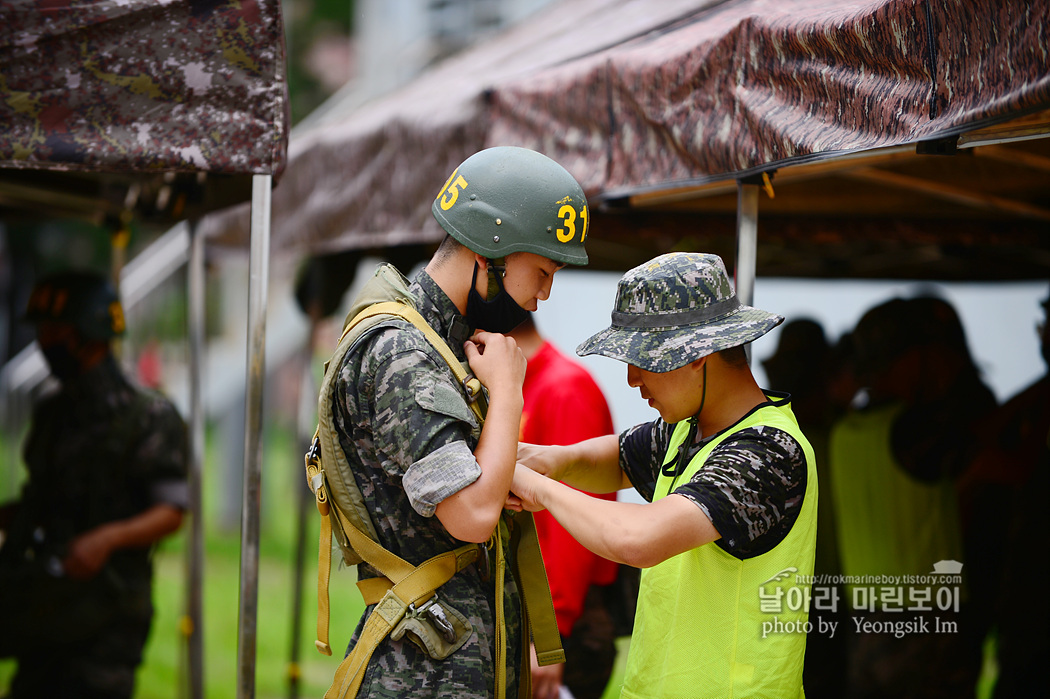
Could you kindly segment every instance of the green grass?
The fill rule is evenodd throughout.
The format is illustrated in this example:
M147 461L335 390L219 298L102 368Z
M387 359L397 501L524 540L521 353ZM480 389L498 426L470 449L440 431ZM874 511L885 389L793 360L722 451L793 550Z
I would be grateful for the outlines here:
M255 696L264 699L291 696L289 680L295 541L297 522L297 495L304 482L302 448L284 429L268 427L263 448L262 506L256 638ZM226 699L237 695L238 679L237 664L240 594L240 531L221 532L217 527L222 481L218 468L216 439L208 432L204 474L205 547L203 605L204 687L208 699ZM156 609L151 634L137 678L135 699L179 699L189 696L185 643L178 624L186 609L187 543L189 520L178 534L162 542L155 554L154 604ZM299 697L320 697L327 690L363 607L353 569L333 568L330 594L331 608L330 641L334 656L323 656L313 647L316 634L318 514L309 502L298 656L300 676ZM8 686L15 667L13 661L0 661L0 697ZM623 667L623 652L605 697L618 697Z

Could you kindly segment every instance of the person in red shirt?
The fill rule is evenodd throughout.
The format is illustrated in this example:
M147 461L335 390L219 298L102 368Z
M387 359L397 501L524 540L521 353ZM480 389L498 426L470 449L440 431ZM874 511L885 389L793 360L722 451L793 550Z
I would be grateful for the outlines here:
M557 698L565 685L575 699L600 698L608 681L616 655L613 623L603 601L602 588L616 582L619 564L594 554L581 545L546 511L533 513L558 624L566 654L566 663L539 667L533 652L533 698L538 699ZM581 364L568 358L540 335L531 316L510 333L528 361L523 388L524 402L519 440L530 444L565 445L613 433L612 417L606 400L596 382ZM615 492L598 496L615 501Z

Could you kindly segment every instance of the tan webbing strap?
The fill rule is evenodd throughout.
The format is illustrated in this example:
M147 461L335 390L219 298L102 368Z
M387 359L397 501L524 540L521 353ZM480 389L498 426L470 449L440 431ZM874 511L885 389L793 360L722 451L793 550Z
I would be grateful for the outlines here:
M316 506L321 516L318 556L318 603L317 624L315 645L318 651L325 655L331 655L329 636L330 605L329 588L331 564L331 526L329 518L330 504L320 461L319 437L320 425L316 431L310 448L305 454L305 466L308 483L315 495Z
M358 580L356 584L362 597L366 606L378 603L386 593L389 590L393 587L393 583L385 576L376 577Z
M319 652L330 657L332 653L329 643L329 631L330 609L329 589L331 562L331 528L328 516L321 516L319 543L318 574L318 603L317 624L315 645Z
M523 512L514 517L514 542L516 576L520 587L528 625L528 631L536 650L538 664L542 666L566 662L545 570L543 563L534 520L530 513Z
M361 312L349 323L344 331L343 336L362 320L375 315L395 315L409 322L423 333L427 340L440 354L452 370L455 377L467 393L469 406L479 421L483 421L484 415L478 399L482 397L482 386L479 380L467 372L446 342L415 309L408 305L397 301L389 301L374 304Z
M496 562L495 595L496 611L496 622L494 626L495 664L494 693L495 699L505 699L507 679L506 652L506 629L504 605L506 560L503 543L506 527L503 517L501 516L495 532Z
M365 667L379 644L401 620L409 606L433 597L435 589L446 582L465 565L469 565L477 557L477 545L470 545L435 556L414 569L390 589L379 602L367 619L357 642L351 651L338 667L332 685L324 696L328 699L356 696L364 675Z

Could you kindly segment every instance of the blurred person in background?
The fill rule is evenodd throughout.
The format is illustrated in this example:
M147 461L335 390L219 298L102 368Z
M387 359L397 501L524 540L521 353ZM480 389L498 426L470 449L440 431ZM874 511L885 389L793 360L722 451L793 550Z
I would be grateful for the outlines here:
M963 329L955 310L941 298L926 296L907 299L895 298L871 308L861 317L852 333L856 372L865 399L833 425L829 445L829 464L842 571L847 576L883 576L905 580L907 576L930 576L940 565L966 566L956 602L947 611L920 601L938 589L903 583L885 590L849 584L846 601L856 620L878 624L910 619L932 624L937 613L947 614L958 627L952 633L883 633L858 631L851 639L847 697L959 697L973 694L981 663L982 624L975 613L984 592L985 565L968 557L955 483L975 455L977 433L995 403L968 349Z
M1045 374L1004 403L989 419L981 434L981 450L960 482L960 493L974 532L987 532L983 538L973 537L973 541L986 547L995 556L994 581L988 596L994 603L988 605L990 630L995 639L998 670L993 699L1017 699L1046 695L1050 684L1044 667L1050 653L1050 628L1047 611L1041 600L1050 571L1045 549L1050 523L1044 497L1050 489L1050 372ZM1043 360L1050 369L1050 293L1042 302L1044 318L1036 327ZM1001 505L991 527L985 516L988 501Z
M18 668L10 689L10 698L35 697L126 698L133 695L135 675L152 622L152 547L179 528L188 503L186 426L172 404L162 395L133 386L120 369L112 351L112 341L124 333L124 315L115 290L100 274L70 271L40 281L30 296L26 319L36 324L37 342L60 386L36 405L24 449L28 477L20 499L0 508L0 527L6 535L0 553L0 656L17 658Z

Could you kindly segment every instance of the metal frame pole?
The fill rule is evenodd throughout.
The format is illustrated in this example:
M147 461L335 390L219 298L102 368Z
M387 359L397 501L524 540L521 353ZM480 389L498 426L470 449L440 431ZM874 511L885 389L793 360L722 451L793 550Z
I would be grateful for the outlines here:
M747 305L753 305L757 258L758 197L759 186L738 180L737 223L736 227L737 239L735 274L735 291L740 302ZM746 348L749 364L751 359L750 344Z
M249 273L248 332L245 407L246 411L242 519L238 656L238 699L254 698L258 598L260 513L261 503L261 448L263 393L265 373L265 334L269 260L272 175L254 175L252 184L251 233Z
M204 358L205 307L204 243L195 220L189 223L190 243L187 271L188 292L188 331L190 350L189 372L190 454L189 475L191 520L187 570L187 599L185 633L187 637L189 680L189 696L193 699L203 699L203 568L204 554L202 482L204 443L204 415L202 393L202 370Z

